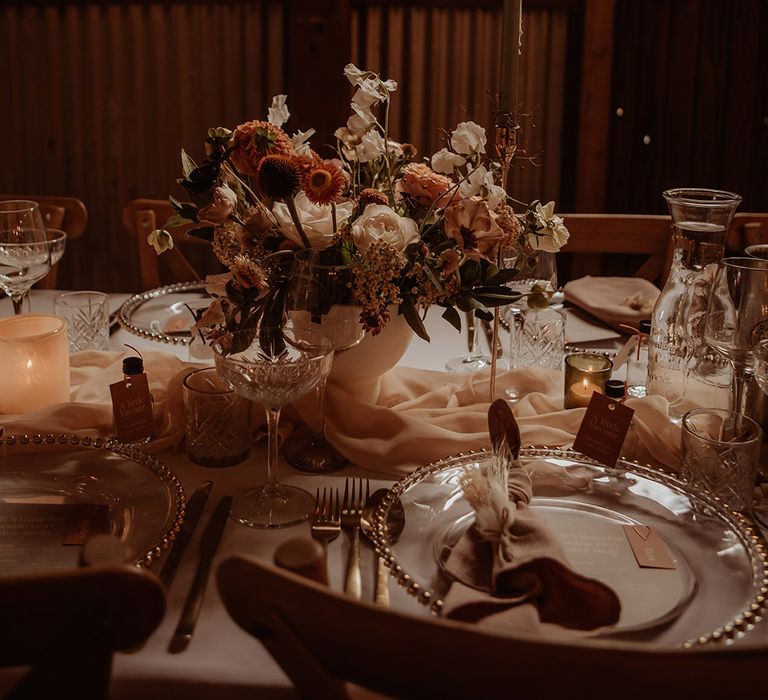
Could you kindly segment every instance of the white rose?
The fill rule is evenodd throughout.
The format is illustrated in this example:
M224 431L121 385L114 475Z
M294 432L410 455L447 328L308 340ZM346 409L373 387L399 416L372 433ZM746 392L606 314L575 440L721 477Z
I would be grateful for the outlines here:
M527 240L533 249L556 253L565 245L570 235L562 218L554 214L554 200L543 206L538 202L535 211L538 220L536 230L529 230Z
M486 136L485 129L481 126L472 121L459 123L452 133L451 140L451 145L455 152L465 155L485 153Z
M363 213L352 225L351 230L353 238L358 249L361 253L365 254L374 242L379 241L389 244L398 251L404 250L406 246L418 239L418 228L414 220L399 215L387 205L369 204L365 209Z
M324 248L331 244L334 235L331 205L317 205L311 202L303 192L299 192L294 199L295 206L303 229L312 247ZM273 207L273 213L285 237L303 247L303 243L291 217L287 206L282 203L276 203ZM352 202L344 202L336 205L336 213L337 224L340 228L352 214L353 206Z
M152 245L158 255L174 247L174 242L170 233L163 229L153 230L149 235L147 239L148 243Z
M287 121L290 116L290 113L286 105L287 95L282 94L273 97L271 105L268 111L268 121L276 126L280 127Z
M431 161L432 168L435 172L445 174L453 174L455 168L463 166L467 160L461 155L452 152L445 148L443 148L432 156Z

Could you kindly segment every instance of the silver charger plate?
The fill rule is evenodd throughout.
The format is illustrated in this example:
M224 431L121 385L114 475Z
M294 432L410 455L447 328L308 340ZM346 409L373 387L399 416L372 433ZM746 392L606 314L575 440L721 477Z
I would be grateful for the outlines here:
M616 627L601 635L663 646L687 646L732 640L746 635L761 618L768 591L766 548L746 518L726 508L717 498L697 491L674 475L621 459L614 470L603 466L570 449L528 448L521 452L523 463L543 459L561 468L577 469L589 476L580 483L570 480L544 486L534 481L534 507L559 540L574 569L614 587L627 612ZM488 459L486 451L439 460L396 482L377 511L374 524L375 545L394 578L428 610L439 615L451 581L442 567L448 551L474 519L474 514L461 489L459 478L467 468L475 468ZM632 552L621 541L624 525L653 526L659 531L676 565L676 570L644 569L638 567L605 565L605 558L578 544L582 532L587 540L595 533L610 533L625 557ZM405 508L405 527L396 544L388 542L385 524L389 509L398 498ZM657 599L660 586L665 599Z
M192 338L190 329L194 322L190 308L198 308L202 305L207 307L207 302L210 298L205 291L204 282L196 281L172 284L137 294L126 300L119 309L117 318L121 326L135 335L151 340L176 345L190 345Z
M75 435L32 434L0 437L0 503L41 504L87 504L106 505L109 534L116 536L126 545L128 561L147 568L170 546L179 531L185 510L184 489L171 469L150 455L137 448L106 440ZM45 557L41 556L41 568L45 568ZM55 565L55 555L49 564Z

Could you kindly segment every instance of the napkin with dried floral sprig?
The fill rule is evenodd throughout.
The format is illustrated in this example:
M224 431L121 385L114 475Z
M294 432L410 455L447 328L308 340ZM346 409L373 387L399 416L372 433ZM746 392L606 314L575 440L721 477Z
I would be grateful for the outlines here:
M520 438L515 420L506 402L498 399L488 410L495 453L489 463L469 471L461 478L464 494L476 512L476 520L452 549L445 568L454 581L444 601L444 616L464 621L476 622L509 632L569 635L613 625L618 621L621 608L616 593L601 582L582 576L571 569L557 540L530 506L532 492L530 472L519 461ZM501 417L504 431L494 430L494 421L498 425L497 414Z

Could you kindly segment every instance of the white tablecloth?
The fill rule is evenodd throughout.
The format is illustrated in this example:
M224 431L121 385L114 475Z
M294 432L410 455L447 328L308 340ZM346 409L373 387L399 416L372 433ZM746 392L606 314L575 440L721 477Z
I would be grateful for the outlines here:
M212 577L206 594L204 606L191 644L182 654L168 654L167 649L194 574L201 533L217 502L223 495L234 495L261 480L264 476L265 446L261 444L255 448L246 462L227 469L208 469L194 465L182 454L164 452L157 455L174 470L189 495L202 480L211 479L214 483L213 492L168 594L168 609L162 624L140 651L130 654L118 654L114 660L112 697L117 698L159 698L168 694L188 700L215 697L219 700L242 698L295 697L290 682L257 640L242 631L233 623L224 609ZM427 319L433 342L429 344L416 337L400 363L405 366L427 369L443 369L446 360L466 352L465 338L435 314ZM245 553L270 561L276 548L287 539L310 534L309 523L278 531L252 530L229 522L217 555L217 561L235 553ZM299 485L313 492L316 486L342 486L346 475L367 475L353 464L331 475L317 476L303 474L283 465L280 477L286 483ZM140 339L121 329L111 336L111 349L121 350L126 342L141 349L166 350L188 360L187 349ZM340 589L348 539L343 534L329 546L329 569L332 585ZM372 600L373 574L373 552L363 548L363 594L365 599ZM393 607L423 613L420 606L393 583L390 587ZM32 312L52 313L53 292L35 291L32 296ZM11 313L8 299L0 300L0 317ZM110 295L114 309L129 295ZM371 489L390 485L391 481L372 480Z

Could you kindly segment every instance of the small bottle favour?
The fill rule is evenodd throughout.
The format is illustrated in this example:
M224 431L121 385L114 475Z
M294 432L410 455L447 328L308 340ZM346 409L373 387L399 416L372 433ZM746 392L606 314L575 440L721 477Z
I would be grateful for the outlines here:
M619 402L623 403L625 399L625 384L623 381L616 379L611 379L606 382L605 391L604 390L605 396Z
M143 361L142 357L128 357L123 360L122 368L124 377L122 381L109 385L112 399L114 424L117 440L123 444L132 445L145 444L150 441L154 433L153 401L149 389L147 376L144 371Z
M639 398L643 397L647 394L646 385L648 370L648 341L651 328L651 320L644 320L639 322L636 345L627 362L627 388L626 393L629 398Z

